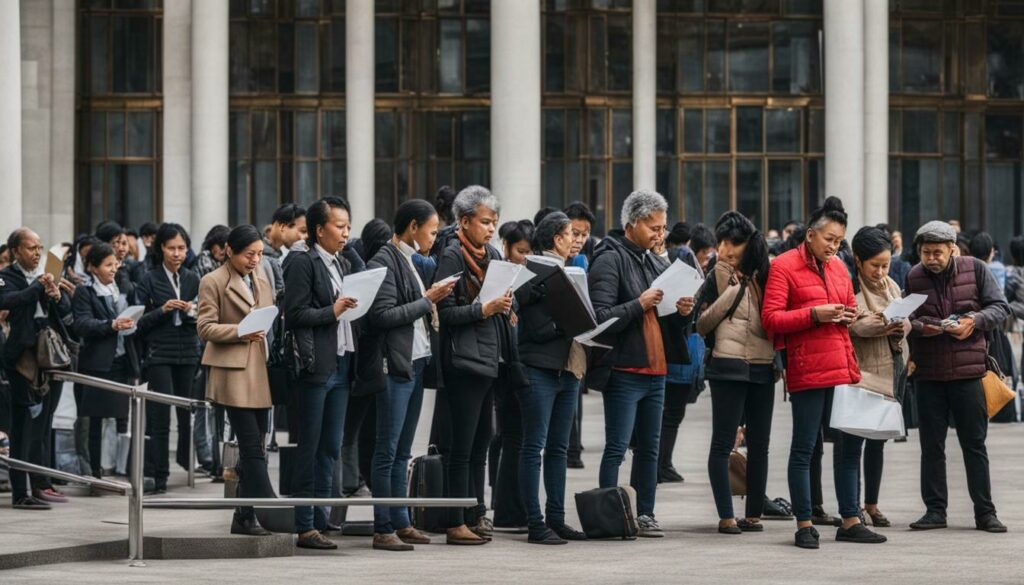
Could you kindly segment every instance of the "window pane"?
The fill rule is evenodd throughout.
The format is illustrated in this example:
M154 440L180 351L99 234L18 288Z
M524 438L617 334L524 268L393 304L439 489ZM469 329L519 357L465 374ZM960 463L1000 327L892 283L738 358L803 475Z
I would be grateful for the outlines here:
M114 158L119 158L125 156L125 140L124 136L125 126L125 114L122 112L109 112L107 115L107 134L108 156Z
M544 158L549 159L564 158L565 140L564 132L565 114L564 110L552 109L547 109L543 111L544 121Z
M345 86L345 20L338 18L331 20L330 29L331 35L330 42L331 54L330 63L329 90L333 92L344 92Z
M341 158L345 156L345 112L342 110L329 110L322 113L323 122L322 139L322 156L325 158Z
M489 111L471 111L463 114L461 139L463 160L489 160L490 155L489 150L490 143L489 136ZM479 180L476 184L487 183L483 179L484 175L480 173L475 175Z
M593 231L599 237L604 234L607 223L607 186L606 167L604 162L591 162L588 166L588 171L586 193L586 202L597 217L597 225ZM611 225L619 225L617 217Z
M589 19L590 45L590 82L589 86L592 91L600 91L606 89L607 42L605 18L601 16L594 16Z
M689 153L700 153L704 151L704 130L703 125L704 111L699 109L685 109L683 116L684 144L684 152Z
M106 154L106 114L103 112L92 112L90 116L89 128L90 142L90 156L93 158L103 158Z
M1022 140L1021 115L986 114L985 121L986 156L990 159L997 158L1004 158L1017 159L1021 158Z
M116 16L112 18L113 30L113 92L138 93L153 91L154 67L153 51L154 47L153 36L153 21L148 17L126 17Z
M1009 258L1009 239L1015 235L1015 219L1012 210L1019 209L1022 197L1021 168L1021 162L1010 164L986 164L985 230L991 234L996 244L1003 252L1005 258Z
M595 109L588 112L588 154L591 156L603 156L605 153L605 123L606 111L602 109Z
M248 222L263 222L268 220L278 206L276 164L275 162L256 162L254 166L253 187L253 209Z
M399 69L397 48L399 35L398 30L398 20L394 18L376 18L374 31L375 35L376 85L376 92L397 92L399 88L398 75ZM453 21L443 21L443 23Z
M943 153L946 154L956 155L960 153L959 112L945 112L943 115Z
M346 167L344 161L334 161L328 162L326 161L321 164L323 174L322 185L322 196L340 196L344 197L346 193ZM307 207L314 199L303 199L301 191L295 201Z
M730 163L726 161L708 161L705 166L705 207L702 221L712 226L724 212L731 209L729 185L730 179Z
M152 112L131 112L127 114L128 128L127 142L128 156L149 157L153 157L154 135L154 116Z
M320 15L320 4L319 0L296 0L296 16L305 17L316 17Z
M903 21L903 89L908 92L941 92L941 75L943 62L942 49L942 28L941 21Z
M230 158L247 158L250 154L249 117L248 111L232 111L229 116L229 154Z
M702 22L688 20L679 22L678 35L675 40L676 45L677 81L677 90L681 92L699 92L704 90L704 26Z
M253 143L252 148L253 156L257 158L275 158L277 154L277 121L275 112L263 111L254 111L252 114L252 137Z
M104 94L109 92L109 71L108 60L109 56L108 45L108 20L105 16L92 15L88 16L89 27L89 63L90 67L89 88L92 94Z
M810 210L819 207L823 203L825 196L825 176L824 171L825 161L822 159L809 159L807 162L807 186L806 209ZM892 164L889 169L893 169Z
M960 217L960 171L959 160L955 159L946 159L943 163L943 182L942 205L942 217L949 219Z
M768 92L768 57L769 31L767 23L753 22L729 22L728 51L729 92Z
M316 112L295 112L295 152L297 157L310 158L317 158L316 138L317 116Z
M249 48L250 60L250 69L252 77L252 91L261 92L273 92L275 88L275 69L276 59L275 51L278 41L275 37L275 23L254 21L249 24L250 28ZM287 43L282 42L282 62L291 63L290 55L292 55L290 37Z
M656 133L657 137L656 142L656 149L659 156L676 155L676 131L675 118L676 110L672 109L657 109Z
M999 98L1024 99L1024 41L1024 23L1017 21L1004 21L988 23L987 48L987 63L989 96Z
M737 160L736 176L737 210L750 219L757 227L762 227L761 201L762 197L762 160Z
M800 132L800 110L793 108L785 109L770 109L765 111L766 118L767 148L768 152L800 152L801 137Z
M236 225L248 222L248 192L250 180L251 164L247 161L238 161L233 164L232 172L229 181L229 188L231 195L229 201L229 221L232 225Z
M123 210L122 216L127 226L140 226L143 222L152 221L156 216L154 209L153 186L153 167L149 165L129 165L127 169L126 191L122 200Z
M440 61L439 65L440 75L440 88L441 92L462 93L462 61L461 20L442 19L440 23Z
M484 19L467 19L466 24L466 93L487 92L490 87L490 40L489 21Z
M573 159L580 157L582 153L580 141L581 122L582 112L578 110L568 110L566 114L566 157Z
M695 162L689 161L683 163L683 202L685 214L685 218L691 225L695 223L703 220L703 171L704 163L697 161Z
M678 202L678 169L679 165L677 159L673 158L667 158L663 159L659 159L656 164L656 189L667 199L669 206L669 217L678 217L682 210L677 208Z
M375 113L375 156L378 158L391 158L395 157L395 114L391 111L379 111Z
M90 229L95 226L101 221L108 217L105 211L104 204L105 199L104 194L104 165L95 164L88 167L90 169L89 176L89 199L90 221L88 225Z
M632 43L631 18L624 16L608 16L608 90L617 91L627 91L631 89L632 60Z
M731 129L730 111L726 109L711 109L706 111L706 152L711 153L726 153L730 152Z
M938 144L938 116L935 110L903 110L903 151L911 153L935 153L939 151Z
M808 115L808 152L820 153L824 152L824 135L825 123L824 110L820 109L810 109Z
M781 21L772 24L773 59L772 88L775 92L795 94L818 93L821 89L821 63L818 36L819 28L817 22L791 21Z
M632 136L632 111L627 109L617 109L612 112L613 129L612 140L612 155L616 158L630 158L632 154L631 142Z
M300 201L307 202L312 202L319 197L317 186L318 163L314 162L298 162L296 165L295 199Z
M935 160L929 160L903 159L901 163L901 196L900 200L901 212L900 217L903 234L913 234L922 224L935 218L935 212L938 208L939 178L939 162Z
M736 133L737 145L737 152L763 152L762 125L763 110L759 107L736 107L736 113L737 129Z
M295 112L290 110L280 110L279 115L278 122L280 126L279 151L280 156L287 158L295 157L294 118Z
M801 203L803 199L801 168L801 163L797 160L769 160L768 165L769 182L768 189L769 217L768 228L780 229L788 221L802 216Z
M317 25L313 23L299 23L295 25L296 29L295 39L296 43L296 76L295 91L300 92L319 92L318 73L318 48Z
M564 162L560 161L544 161L542 166L543 196L544 205L559 208L564 207Z
M725 21L707 21L707 77L706 90L711 93L722 93L725 89Z
M562 92L565 88L565 18L548 15L545 17L544 62L544 92Z

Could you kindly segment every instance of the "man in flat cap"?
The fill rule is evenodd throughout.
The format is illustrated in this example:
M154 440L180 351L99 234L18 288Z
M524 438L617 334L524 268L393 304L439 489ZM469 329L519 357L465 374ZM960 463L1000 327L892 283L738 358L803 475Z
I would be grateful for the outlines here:
M1009 314L1009 307L997 282L981 260L972 257L954 256L957 233L949 223L932 220L918 230L913 244L919 252L920 262L907 275L906 294L920 293L928 298L911 317L912 329L908 337L912 360L916 366L914 376L919 416L921 451L921 490L927 513L910 527L919 530L946 528L947 491L945 449L949 415L953 417L965 462L969 492L974 504L976 528L989 532L1006 532L1006 527L998 520L991 496L989 464L985 442L988 422L986 403L981 381L986 372L987 343L985 333L1001 326Z

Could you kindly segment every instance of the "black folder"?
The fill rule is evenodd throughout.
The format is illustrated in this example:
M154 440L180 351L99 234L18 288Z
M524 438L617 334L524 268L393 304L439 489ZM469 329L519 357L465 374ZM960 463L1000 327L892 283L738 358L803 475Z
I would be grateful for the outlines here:
M527 268L537 275L534 282L539 283L543 282L546 286L545 305L556 324L570 336L574 337L598 327L585 303L562 268L527 259Z

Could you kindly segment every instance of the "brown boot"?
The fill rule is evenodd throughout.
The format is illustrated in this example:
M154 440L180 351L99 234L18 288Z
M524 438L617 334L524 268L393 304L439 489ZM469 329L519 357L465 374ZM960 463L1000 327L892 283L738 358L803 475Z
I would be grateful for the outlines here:
M447 536L446 543L452 545L481 545L485 544L489 541L477 535L464 525L457 527L448 529L446 535Z
M410 544L406 544L393 533L383 534L375 533L373 537L372 548L376 550L399 551L411 551L415 548Z
M423 545L430 544L431 542L430 538L412 526L396 531L398 538L405 543L415 545Z

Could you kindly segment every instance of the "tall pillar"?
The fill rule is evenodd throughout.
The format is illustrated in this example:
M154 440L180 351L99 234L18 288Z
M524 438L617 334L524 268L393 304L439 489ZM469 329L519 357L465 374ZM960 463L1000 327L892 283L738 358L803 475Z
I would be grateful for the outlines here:
M889 8L887 0L865 0L864 7L864 200L864 224L887 223L889 218L888 191L888 161L889 147L888 143L889 85Z
M53 0L52 57L51 77L50 200L50 234L54 241L63 234L74 234L75 189L74 184L75 144L72 130L75 126L76 32L76 0Z
M632 108L633 189L656 189L656 46L657 35L656 14L656 0L633 0L632 42L633 54L633 104Z
M364 225L375 217L375 112L374 108L375 90L375 41L374 32L375 18L374 3L364 0L346 0L346 79L345 84L347 175L346 189L348 200L352 210L353 233L360 233ZM382 218L390 222L391 218Z
M491 3L491 191L498 197L502 207L501 221L530 219L541 206L541 24L540 3L533 1L503 1Z
M848 232L852 235L864 222L864 17L864 6L862 2L845 0L824 0L825 97L825 139L826 195L841 197L849 217Z
M0 206L4 212L0 214L0 238L6 238L11 231L22 224L22 103L20 9L20 1L0 1L0 178Z
M228 145L229 107L228 102L229 80L228 41L229 21L229 0L203 0L193 3L191 67L192 74L191 157L191 231L194 241L199 242L214 224L228 224Z
M188 0L176 0L165 3L163 17L163 42L162 83L163 91L162 182L163 220L180 223L189 228L192 221L192 191L191 168L192 130L191 126L192 82L191 78L192 58L191 52L192 2ZM193 233L193 239L200 240L206 233ZM226 156L222 162L226 173L228 164Z

